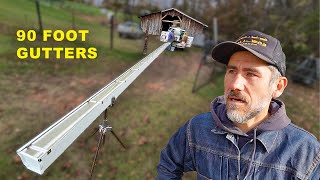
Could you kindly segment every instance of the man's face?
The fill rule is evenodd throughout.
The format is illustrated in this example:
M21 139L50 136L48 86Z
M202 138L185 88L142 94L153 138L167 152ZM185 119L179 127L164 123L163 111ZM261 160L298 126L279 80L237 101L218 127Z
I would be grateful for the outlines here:
M271 71L268 67L266 62L260 59L251 53L247 51L239 51L232 55L227 66L227 70L225 75L224 84L224 92L226 104L227 114L230 120L236 122L241 123L245 123L249 120L255 117L262 116L262 112L267 113L268 108L272 97L272 89L270 83L271 75Z

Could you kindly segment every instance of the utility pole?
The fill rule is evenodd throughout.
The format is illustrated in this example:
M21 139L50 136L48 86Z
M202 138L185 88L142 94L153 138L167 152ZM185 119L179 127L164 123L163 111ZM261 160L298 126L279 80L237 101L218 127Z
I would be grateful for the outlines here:
M213 20L213 36L214 44L216 45L218 42L218 22L216 21L218 21L216 17L214 17Z

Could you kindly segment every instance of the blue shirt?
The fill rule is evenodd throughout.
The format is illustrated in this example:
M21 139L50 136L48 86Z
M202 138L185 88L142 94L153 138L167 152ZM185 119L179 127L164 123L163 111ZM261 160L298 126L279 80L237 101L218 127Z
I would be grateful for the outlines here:
M218 97L214 102L211 112L206 113L196 116L190 120L175 133L165 148L161 153L158 168L158 175L157 179L181 179L183 172L192 171L196 171L198 179L249 179L282 179L320 179L320 169L319 165L320 159L320 144L314 136L291 123L285 123L288 118L285 113L284 104L278 100L271 103L270 107L273 107L275 102L279 106L275 111L271 109L272 115L263 123L254 129L252 138L239 148L238 143L239 136L246 136L246 134L242 134L222 123L221 117L225 117L224 110L225 105L222 97ZM280 127L274 128L270 128L270 122L278 122Z
M168 40L169 42L174 40L174 33L171 31L169 31Z

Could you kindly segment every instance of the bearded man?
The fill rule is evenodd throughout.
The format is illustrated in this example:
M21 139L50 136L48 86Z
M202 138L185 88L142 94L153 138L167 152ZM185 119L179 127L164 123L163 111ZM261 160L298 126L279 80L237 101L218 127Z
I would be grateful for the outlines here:
M279 40L269 35L253 30L245 33L236 42L230 41L220 43L211 50L213 59L226 65L226 72L224 80L224 96L217 97L211 104L211 112L201 114L192 118L173 135L165 148L161 152L157 179L181 179L185 171L196 171L198 179L242 179L316 179L320 179L320 144L314 136L293 124L286 114L285 106L283 102L277 99L282 94L288 83L285 73L286 69L285 60L285 55L282 50Z

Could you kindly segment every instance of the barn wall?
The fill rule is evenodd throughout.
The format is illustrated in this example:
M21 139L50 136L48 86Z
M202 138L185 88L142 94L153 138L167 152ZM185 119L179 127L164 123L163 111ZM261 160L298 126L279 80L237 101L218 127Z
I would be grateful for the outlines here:
M182 24L181 22L180 27L183 29L187 29L187 32L190 34L188 35L194 36L194 35L202 32L203 30L203 25L200 24L195 21L192 20L184 16L183 18L182 16Z
M162 22L162 17L166 15L175 16L179 16L182 21L180 24L180 27L188 32L189 35L194 36L195 36L195 34L201 33L203 30L203 25L187 16L173 9L173 10L155 13L141 17L141 27L144 33L147 33L153 35L159 35L161 34Z
M161 13L157 13L153 14L150 15L146 16L145 16L141 18L141 27L144 33L147 33L153 35L160 35L161 25L161 17L162 19Z

